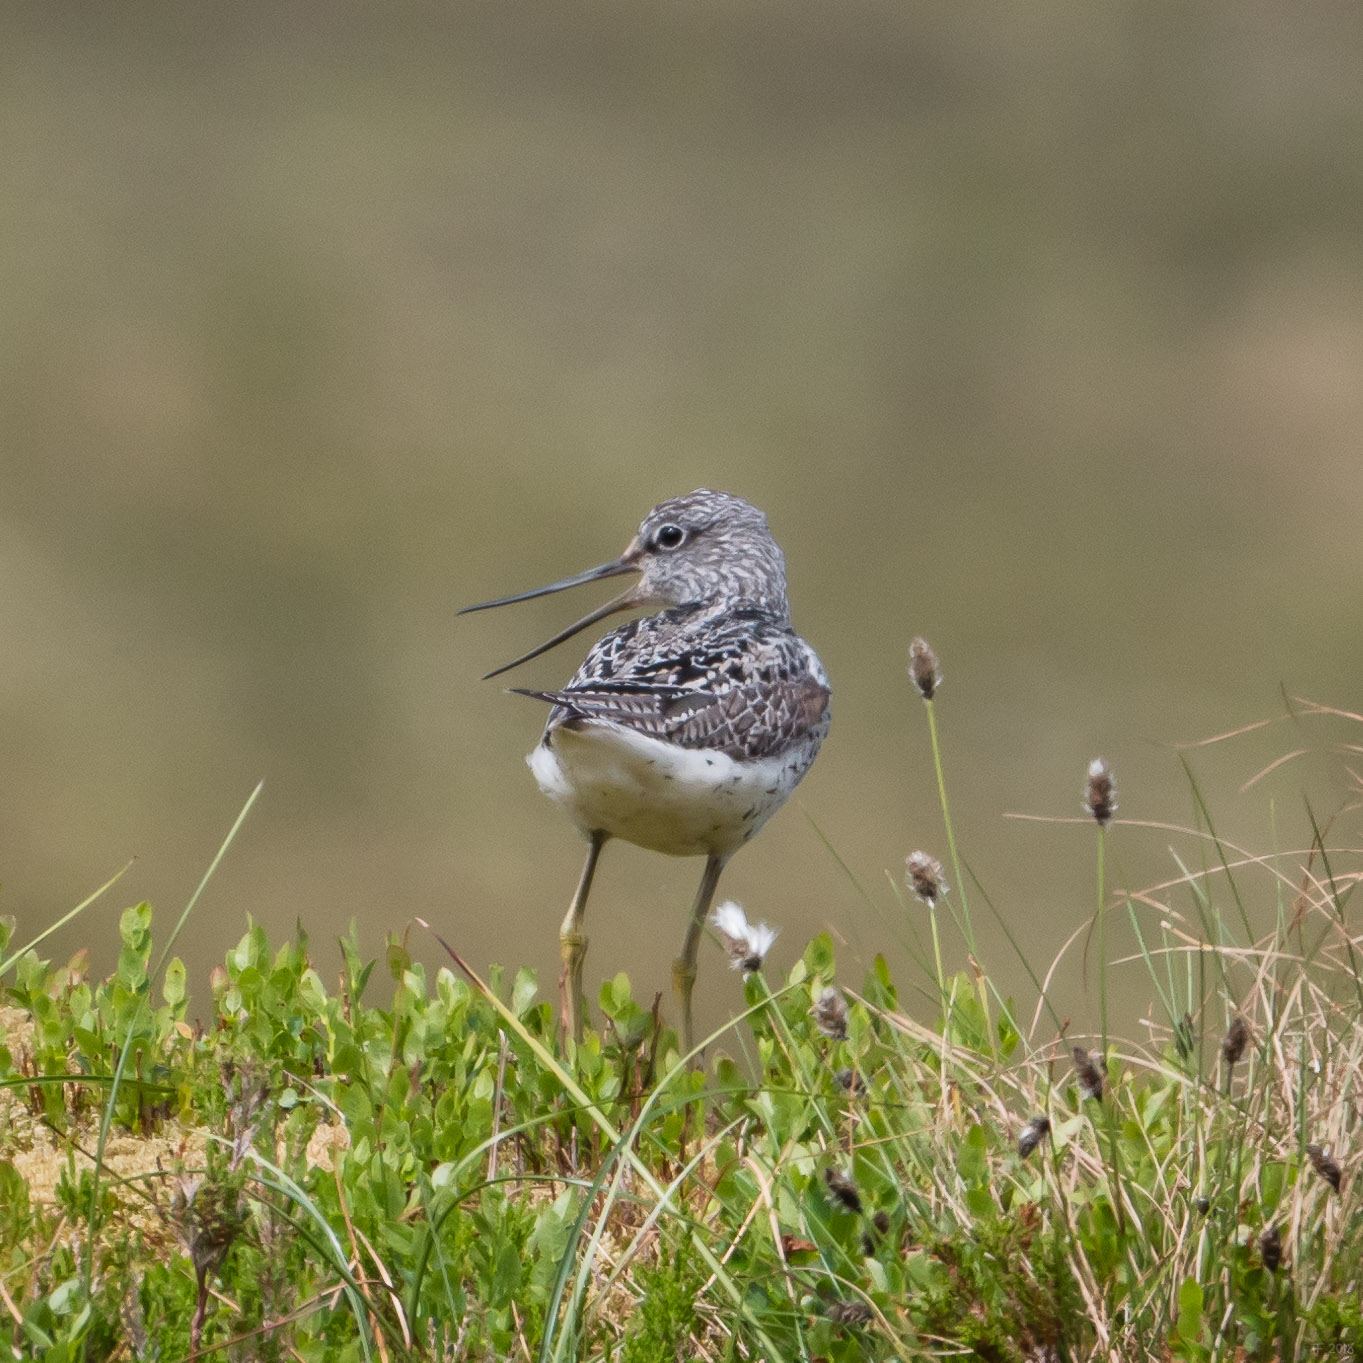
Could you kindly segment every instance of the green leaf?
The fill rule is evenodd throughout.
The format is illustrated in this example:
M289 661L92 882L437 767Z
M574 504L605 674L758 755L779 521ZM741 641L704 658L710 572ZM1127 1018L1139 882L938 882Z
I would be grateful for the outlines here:
M987 1150L987 1136L982 1126L976 1123L970 1129L965 1140L958 1149L956 1162L958 1174L969 1184L978 1184L988 1179Z
M1178 1294L1180 1321L1180 1333L1187 1335L1188 1331L1184 1327L1185 1317L1200 1320L1203 1304L1203 1290L1194 1277L1187 1277L1181 1285Z
M535 972L527 967L522 967L516 974L512 990L511 1007L517 1017L522 1017L533 1003L538 992L537 976Z
M1193 1363L1200 1363L1209 1356L1208 1350L1201 1342L1203 1331L1202 1315L1204 1304L1204 1293L1196 1279L1190 1276L1183 1281L1178 1291L1178 1314L1174 1327L1170 1333L1169 1344L1175 1357L1189 1360Z
M826 931L815 936L808 945L803 955L803 961L810 975L828 977L832 976L835 965L835 952L831 935Z
M521 1281L522 1260L519 1248L514 1243L504 1243L499 1250L494 1263L489 1295L491 1303L499 1305L510 1301Z
M996 1209L992 1193L987 1186L973 1186L966 1191L965 1200L968 1208L974 1218L983 1218L992 1214Z
M120 935L123 942L129 947L138 950L148 942L152 912L150 904L143 902L125 909L120 917Z
M170 960L165 969L162 986L163 1000L174 1009L183 1003L186 997L186 968L181 958L175 957Z
M363 1087L357 1084L342 1086L337 1104L346 1120L347 1124L353 1127L357 1124L369 1120L373 1114L373 1106L368 1093Z
M410 952L404 942L399 939L390 939L387 946L387 963L392 977L396 980L400 980L411 964L411 957Z

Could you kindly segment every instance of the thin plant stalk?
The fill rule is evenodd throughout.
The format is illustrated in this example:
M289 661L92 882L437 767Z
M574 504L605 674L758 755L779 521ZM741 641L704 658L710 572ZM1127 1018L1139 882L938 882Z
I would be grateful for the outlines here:
M1096 865L1097 875L1097 910L1100 1023L1100 1044L1104 1067L1106 1067L1109 1039L1108 1024L1107 969L1106 927L1107 917L1105 902L1105 855L1106 837L1105 828L1099 825L1098 832Z
M949 1005L945 974L943 965L936 909L935 905L929 908L929 915L937 981L943 1014L943 1030L945 1035L949 1025Z
M923 702L926 713L935 773L945 832L961 907L959 920L973 968L978 961L978 953L969 910L965 879L958 851L951 818L933 699L925 697ZM976 985L984 1020L986 1037L992 1054L998 1055L991 1017L987 987L982 974L976 973ZM939 983L943 976L939 952L937 964ZM937 947L937 929L934 915L933 929L935 950Z
M1100 823L1097 832L1097 892L1100 1029L1100 1064L1105 1090L1108 1086L1108 1065L1109 1043L1107 982L1108 959L1106 940L1105 864L1106 826ZM1104 1099L1105 1126L1109 1150L1109 1171L1112 1187L1113 1210L1119 1227L1125 1227L1120 1159L1116 1128L1115 1095L1109 1094Z
M133 863L131 860L84 900L56 921L41 931L21 947L14 951L0 963L0 979L4 976L17 961L92 905L123 876Z
M969 909L965 881L958 852L950 811L933 700L925 699L924 704L928 727L940 805L943 814L944 828L961 907L960 923L968 949L972 955L976 955L976 946Z

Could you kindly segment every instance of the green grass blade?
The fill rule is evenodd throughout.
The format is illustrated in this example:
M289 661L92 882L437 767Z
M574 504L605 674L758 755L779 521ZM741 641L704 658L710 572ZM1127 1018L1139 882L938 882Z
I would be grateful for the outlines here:
M4 976L17 960L21 958L82 913L93 904L115 884L133 864L132 859L83 901L42 931L0 963L0 979Z

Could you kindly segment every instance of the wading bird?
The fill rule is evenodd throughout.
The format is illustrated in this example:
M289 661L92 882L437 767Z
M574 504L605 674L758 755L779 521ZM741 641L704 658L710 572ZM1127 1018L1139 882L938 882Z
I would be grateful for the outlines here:
M527 760L542 791L565 810L589 841L586 863L560 932L564 1025L581 1040L585 907L602 847L612 836L666 854L707 858L672 981L681 1000L683 1048L693 1049L691 996L701 930L724 865L779 809L814 761L830 723L830 688L814 649L792 631L783 557L760 510L730 493L700 490L655 506L619 558L537 589L468 607L460 614L527 600L610 577L639 574L636 584L532 651L486 675L493 678L541 654L615 612L643 607L657 610L609 632L595 645L567 687L557 691L519 690L552 706L542 738Z

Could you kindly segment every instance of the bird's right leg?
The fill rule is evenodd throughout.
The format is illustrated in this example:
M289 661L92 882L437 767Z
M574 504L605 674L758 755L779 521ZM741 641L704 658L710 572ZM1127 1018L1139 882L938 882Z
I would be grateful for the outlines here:
M692 992L696 976L696 965L701 932L712 902L720 875L728 859L727 855L711 854L707 860L700 885L693 905L681 956L674 962L673 973L674 987L680 998L682 1007L681 1043L683 1054L689 1054L693 1048ZM690 1063L699 1064L698 1057Z
M582 930L586 904L600 853L608 834L598 830L589 833L589 850L577 888L560 930L560 942L562 965L560 978L561 1011L564 1030L577 1042L581 1042L583 1019L582 969L588 941Z

